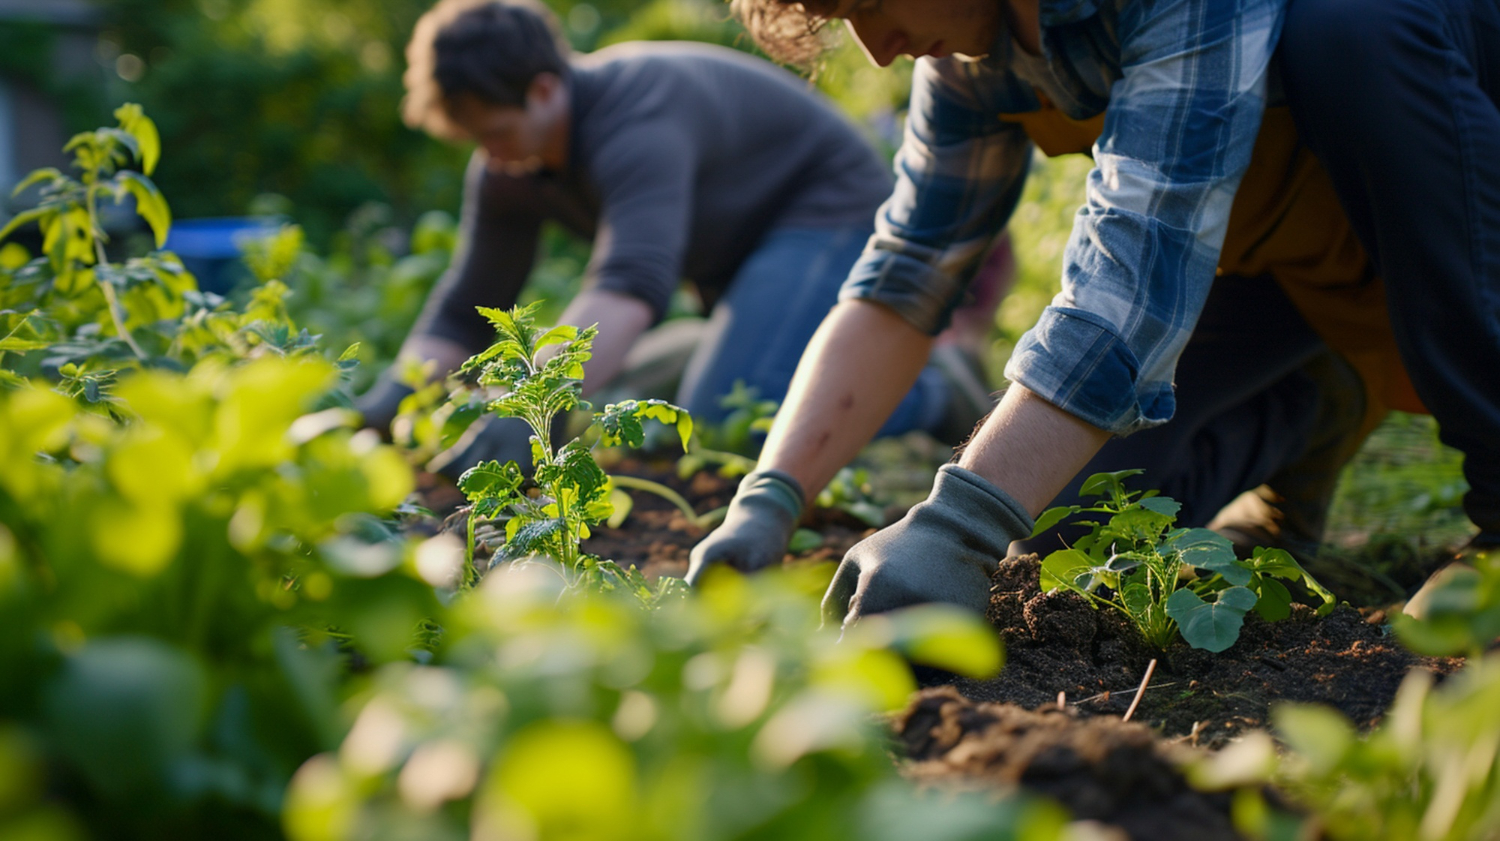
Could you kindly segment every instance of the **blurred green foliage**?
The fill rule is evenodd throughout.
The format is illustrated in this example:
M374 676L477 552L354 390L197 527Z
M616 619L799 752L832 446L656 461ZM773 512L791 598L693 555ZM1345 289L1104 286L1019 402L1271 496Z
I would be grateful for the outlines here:
M914 686L908 660L979 678L1000 668L1000 643L987 625L939 606L870 621L851 633L817 629L825 569L748 581L728 571L696 597L642 601L630 587L560 589L557 571L541 560L511 566L468 591L464 548L455 536L408 537L399 526L414 479L406 460L344 408L352 349L334 360L287 316L284 279L309 259L299 229L290 226L246 256L256 284L227 300L203 293L166 251L110 257L94 211L98 199L129 192L161 241L171 222L165 199L146 179L159 153L143 113L122 107L119 124L75 138L81 179L43 171L50 192L36 215L48 233L47 254L34 260L13 244L0 251L0 465L0 837L49 841L155 838L433 839L477 837L590 838L906 838L919 826L925 838L1055 840L1067 818L1056 807L1020 799L920 797L887 757L877 714L901 705ZM640 443L635 407L605 418L612 436ZM432 223L415 258L451 247L451 226ZM143 289L153 307L137 312L127 297Z

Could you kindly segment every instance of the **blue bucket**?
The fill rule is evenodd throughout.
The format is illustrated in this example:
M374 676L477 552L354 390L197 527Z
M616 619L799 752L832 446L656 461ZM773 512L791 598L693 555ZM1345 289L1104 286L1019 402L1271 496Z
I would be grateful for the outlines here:
M261 217L220 217L195 219L174 220L164 248L175 253L181 258L186 269L195 275L202 290L226 295L248 272L241 261L246 243L274 236L281 226L280 220Z

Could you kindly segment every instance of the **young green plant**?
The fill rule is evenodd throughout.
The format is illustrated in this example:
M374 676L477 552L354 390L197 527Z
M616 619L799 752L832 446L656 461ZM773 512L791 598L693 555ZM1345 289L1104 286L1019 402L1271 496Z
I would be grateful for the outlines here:
M505 516L505 545L496 560L512 560L537 555L553 558L570 574L596 572L621 576L635 586L640 583L612 563L584 554L579 546L594 526L608 518L613 510L610 479L596 463L591 447L578 438L554 449L549 432L556 416L586 405L581 398L583 364L590 356L596 327L557 326L549 329L535 326L537 303L508 310L478 308L497 330L497 342L462 366L461 374L477 373L479 386L503 389L503 395L487 402L484 409L495 416L520 418L530 427L535 495L528 491L528 479L516 462L487 461L468 469L458 483L471 505L467 524L470 570L476 522ZM687 411L661 400L629 401L612 404L594 415L590 428L600 430L595 445L640 447L644 442L643 421L652 419L674 426L685 448L693 428Z
M1319 615L1332 611L1335 597L1282 549L1257 548L1249 560L1238 560L1229 540L1208 529L1173 529L1180 504L1153 491L1127 491L1123 480L1143 471L1128 470L1091 476L1080 489L1081 496L1101 498L1092 508L1074 505L1048 509L1037 520L1033 537L1080 513L1105 516L1084 521L1088 531L1069 548L1050 553L1041 566L1041 587L1045 592L1066 591L1080 595L1093 606L1108 605L1125 615L1151 645L1165 650L1179 635L1193 647L1216 652L1225 650L1237 639L1246 613L1253 609L1270 622L1289 616L1292 597L1283 580L1297 580L1322 600Z

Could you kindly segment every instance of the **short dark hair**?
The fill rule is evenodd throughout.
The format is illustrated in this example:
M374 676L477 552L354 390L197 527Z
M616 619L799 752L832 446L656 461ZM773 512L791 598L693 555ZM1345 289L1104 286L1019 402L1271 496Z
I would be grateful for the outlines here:
M452 120L454 101L469 95L491 105L524 106L528 86L542 72L567 77L569 49L550 10L535 0L442 0L418 20L407 48L408 66L404 76L406 92L402 107L405 123L439 137L456 138L464 135Z
M731 10L763 51L775 60L805 69L811 68L834 41L827 27L838 0L730 0Z

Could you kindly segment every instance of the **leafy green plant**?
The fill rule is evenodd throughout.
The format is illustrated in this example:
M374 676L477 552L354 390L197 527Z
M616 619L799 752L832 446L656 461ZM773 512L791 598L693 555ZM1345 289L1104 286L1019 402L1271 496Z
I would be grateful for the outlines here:
M1416 669L1407 676L1393 704L1374 731L1361 738L1353 724L1334 710L1310 705L1285 705L1272 709L1273 728L1288 747L1275 782L1313 816L1323 838L1366 841L1491 841L1500 826L1500 716L1500 663L1493 654L1482 662L1476 660L1435 688L1432 674Z
M539 554L557 560L567 572L599 570L623 575L613 564L582 554L579 543L590 535L590 529L612 514L609 480L594 458L593 445L640 447L644 441L643 421L652 419L674 426L685 448L693 429L688 412L661 400L628 401L612 404L594 415L592 426L601 433L592 446L576 438L554 449L550 434L555 417L581 406L583 363L589 358L596 329L564 326L537 328L534 317L538 303L506 310L478 308L497 329L497 342L465 363L460 374L476 373L479 386L503 389L504 394L485 403L485 410L499 416L523 419L531 429L532 461L537 496L527 492L528 479L516 463L485 462L467 470L458 482L471 504L468 522L470 552L473 548L474 527L479 519L505 515L505 545L496 560L513 560Z
M1332 611L1335 597L1283 550L1258 548L1249 560L1238 559L1229 540L1207 529L1173 529L1180 504L1153 491L1127 491L1123 480L1143 471L1130 470L1092 475L1081 488L1081 496L1101 498L1096 506L1064 506L1046 510L1038 517L1033 537L1080 513L1105 516L1084 521L1089 530L1069 548L1050 553L1041 565L1041 587L1045 592L1066 591L1080 595L1096 608L1103 604L1122 612L1151 644L1164 650L1180 634L1191 646L1216 652L1226 650L1238 637L1245 614L1253 608L1266 620L1284 619L1290 613L1291 593L1282 581L1299 581L1322 600L1320 615Z
M376 671L343 744L306 762L290 786L284 826L291 841L334 841L365 837L378 826L400 825L414 838L504 837L517 826L534 839L814 839L826 841L910 838L917 826L923 839L1056 839L1063 819L1055 807L1011 798L919 795L887 759L880 713L903 705L915 685L904 657L971 675L991 673L1000 665L998 639L984 624L939 605L863 623L840 639L838 629L820 628L816 601L827 579L813 570L748 577L725 575L706 580L700 598L673 600L649 611L630 598L566 586L534 564L499 568L454 602L447 617L448 642L435 665L392 664Z
M1399 613L1392 621L1396 634L1406 646L1420 653L1432 656L1468 655L1476 663L1484 651L1500 639L1500 551L1478 552L1468 559L1469 565L1454 565L1437 574L1442 577L1428 586L1433 587L1421 619Z
M172 221L168 204L149 178L160 157L160 140L155 126L138 105L126 104L115 111L118 125L76 135L63 148L72 154L77 179L51 167L33 172L17 185L15 194L40 185L42 198L37 207L18 213L0 232L2 240L23 226L37 222L42 229L46 258L54 284L66 292L98 288L116 338L141 360L148 356L130 332L129 317L162 302L163 288L169 296L183 289L181 264L157 254L119 266L110 261L104 247L109 240L101 218L100 200L112 200L116 205L131 197L138 213L150 227L157 248L164 244ZM136 313L129 313L121 296L133 290ZM139 164L139 172L127 167Z
M287 266L273 259L256 263L260 281L239 304L198 291L196 281L174 254L161 250L171 226L171 209L148 177L162 155L153 122L134 104L116 110L118 125L79 134L68 142L77 178L52 168L36 171L18 189L40 184L42 203L12 219L0 233L0 239L33 222L41 228L44 254L34 260L16 243L7 244L0 275L0 387L23 388L30 376L52 380L58 389L96 412L123 418L112 392L122 372L150 367L182 371L208 358L235 364L266 355L292 358L323 355L315 336L293 325L285 305L290 290L281 278ZM118 203L134 199L136 212L149 226L153 248L138 256L120 258L105 229L102 212L106 202ZM346 382L355 365L358 346L347 349L337 363ZM348 395L330 395L329 400L348 404Z

